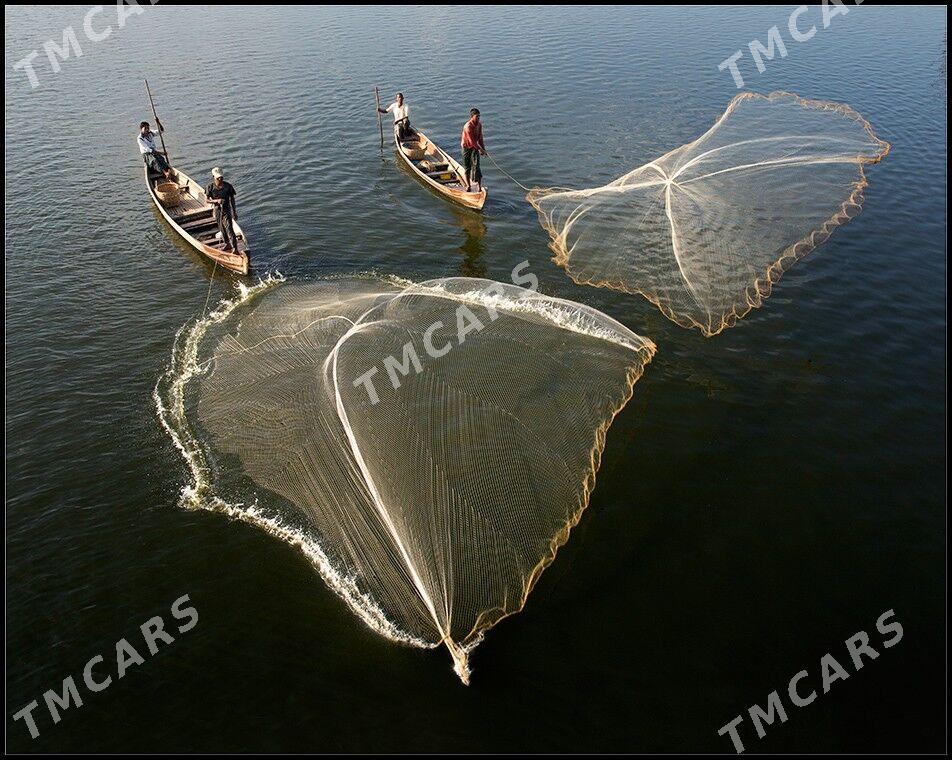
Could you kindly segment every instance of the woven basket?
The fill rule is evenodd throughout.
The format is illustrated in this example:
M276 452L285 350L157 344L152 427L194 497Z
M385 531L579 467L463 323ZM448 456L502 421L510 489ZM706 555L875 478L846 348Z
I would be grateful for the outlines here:
M423 159L425 155L425 149L421 144L418 143L410 145L405 145L404 148L405 153L409 159L417 161Z
M181 194L181 189L177 184L170 182L165 182L156 186L155 191L163 205L169 206L174 205L179 201Z

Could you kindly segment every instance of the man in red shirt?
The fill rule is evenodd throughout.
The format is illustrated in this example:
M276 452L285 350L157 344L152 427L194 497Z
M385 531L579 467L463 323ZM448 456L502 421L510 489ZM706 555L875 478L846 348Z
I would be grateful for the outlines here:
M467 187L467 192L471 192L471 183L476 182L478 191L481 191L481 174L479 156L486 154L480 119L480 111L474 107L471 111L471 118L467 121L462 130L461 145L463 156L463 162Z

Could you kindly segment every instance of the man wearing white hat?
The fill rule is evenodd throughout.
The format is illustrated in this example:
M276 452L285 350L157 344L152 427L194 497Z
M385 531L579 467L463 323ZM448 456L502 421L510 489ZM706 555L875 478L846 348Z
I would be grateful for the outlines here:
M233 228L232 221L237 219L237 213L235 201L236 194L232 185L223 179L223 174L220 166L212 169L213 181L205 189L206 198L215 208L215 217L218 224L223 244L223 250L227 252L238 250L238 242Z

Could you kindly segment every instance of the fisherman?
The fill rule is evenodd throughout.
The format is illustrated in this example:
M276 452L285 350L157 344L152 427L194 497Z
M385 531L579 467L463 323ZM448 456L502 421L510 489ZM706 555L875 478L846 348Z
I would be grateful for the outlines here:
M215 214L223 244L222 250L226 252L237 252L238 248L237 238L233 228L232 220L237 220L237 214L235 200L236 194L233 186L228 182L224 180L221 168L215 166L212 171L213 181L204 189L207 201L215 206Z
M154 139L164 132L164 128L156 116L158 131L151 130L149 122L143 120L140 124L140 129L137 140L140 151L147 166L154 171L162 173L167 179L171 180L171 169L165 155L157 149Z
M409 106L405 104L403 93L398 91L395 101L385 109L377 108L380 113L392 112L397 135L399 140L403 141L416 134L410 125L409 114Z
M486 155L480 120L480 111L476 108L471 108L471 118L465 123L462 131L461 144L465 177L467 185L467 192L471 192L471 183L476 182L478 192L482 191L481 182L480 155Z

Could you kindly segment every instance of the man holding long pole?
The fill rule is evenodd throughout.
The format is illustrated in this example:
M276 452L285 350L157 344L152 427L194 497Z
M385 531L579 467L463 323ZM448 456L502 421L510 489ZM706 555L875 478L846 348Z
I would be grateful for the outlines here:
M403 93L398 91L395 101L385 109L378 108L378 113L393 113L394 126L397 131L398 139L403 140L412 136L415 132L410 125L409 115L410 111L409 106L405 103Z
M156 116L158 131L151 130L149 122L142 120L137 140L139 148L145 162L152 170L162 173L167 179L171 179L171 169L165 155L156 148L155 140L164 130L161 124Z
M151 129L147 121L141 122L138 138L138 145L146 163L152 170L161 172L168 180L172 179L171 174L172 170L168 158L168 152L165 145L163 135L164 129L158 118L148 81L144 80L146 86L151 108L158 128L157 132ZM157 149L155 143L155 136L159 137L162 147L161 153Z

